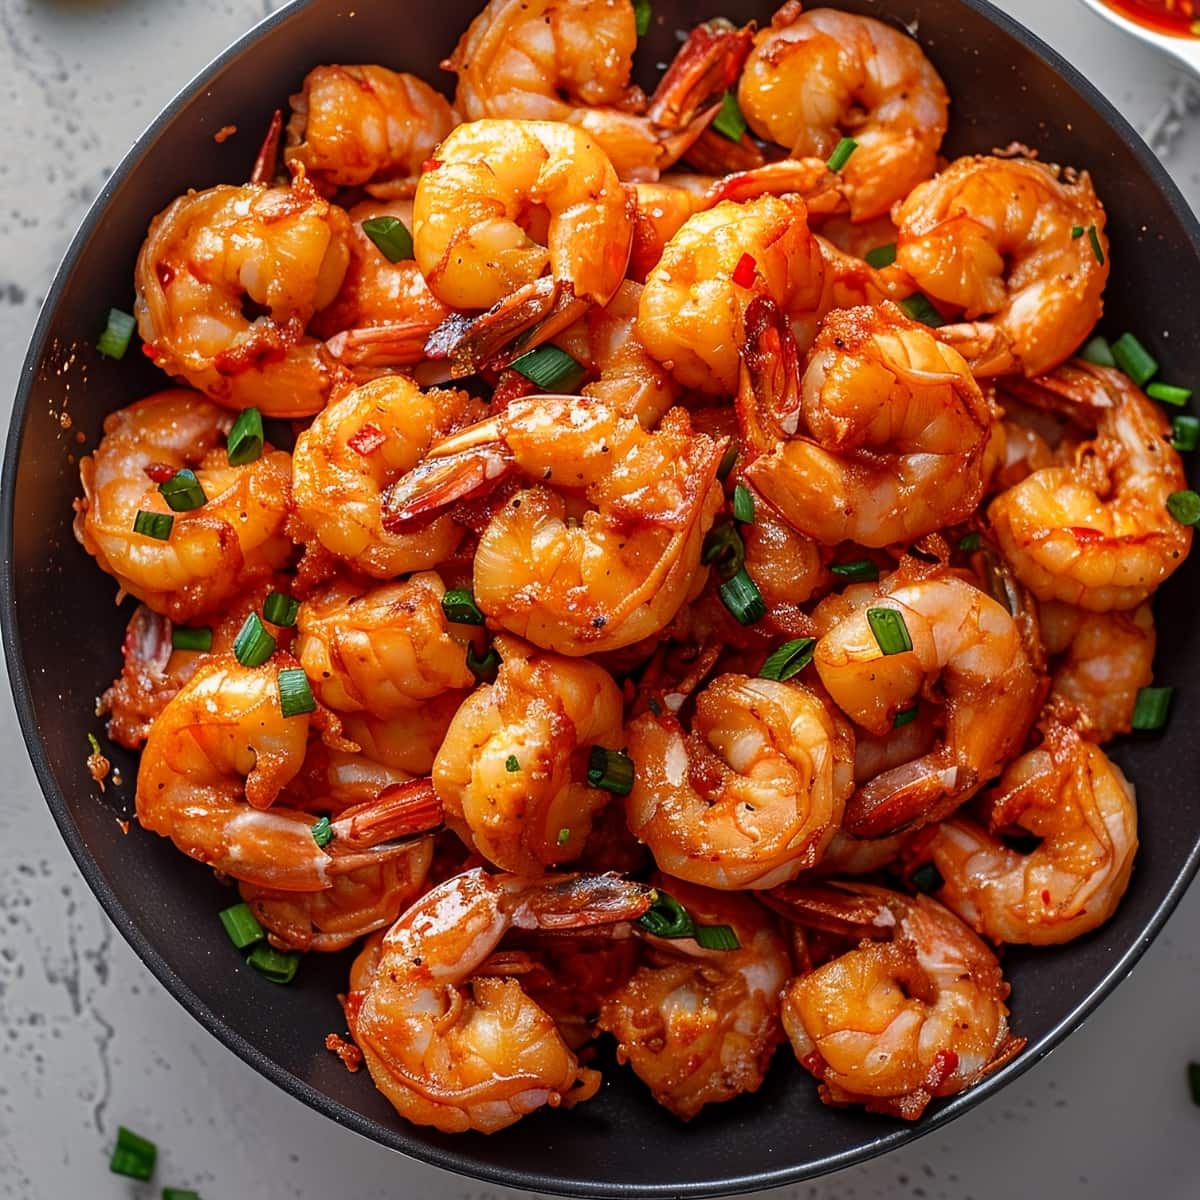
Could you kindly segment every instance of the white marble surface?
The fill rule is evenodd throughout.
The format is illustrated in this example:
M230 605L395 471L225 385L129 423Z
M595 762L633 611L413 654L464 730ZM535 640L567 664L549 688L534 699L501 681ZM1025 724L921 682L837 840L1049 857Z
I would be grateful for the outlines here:
M497 1200L513 1196L400 1158L341 1129L275 1089L205 1033L150 976L111 927L79 877L53 826L24 754L6 688L0 707L0 808L5 814L5 864L0 870L0 1196L33 1200L82 1196L102 1200L159 1195L107 1173L107 1156L118 1122L159 1140L158 1184L197 1188L206 1200L343 1197L347 1200L408 1196L453 1200ZM1193 889L1134 975L1066 1045L1009 1089L948 1129L882 1159L773 1196L839 1200L896 1197L996 1200L1024 1197L1181 1200L1198 1195L1200 1112L1189 1101L1183 1073L1185 1060L1199 1057L1200 889ZM232 38L273 7L271 0L0 0L0 386L5 422L20 360L45 288L84 208L129 143L174 91ZM1072 0L1004 0L1003 6L1075 61L1138 126L1169 147L1168 164L1194 204L1200 200L1200 123L1174 131L1183 77L1154 51L1132 45Z

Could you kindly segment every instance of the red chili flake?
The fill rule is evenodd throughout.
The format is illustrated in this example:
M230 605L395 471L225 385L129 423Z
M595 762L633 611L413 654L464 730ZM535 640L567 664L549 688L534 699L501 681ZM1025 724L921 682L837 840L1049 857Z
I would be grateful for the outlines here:
M753 256L748 253L744 253L739 260L733 272L732 277L733 282L742 288L750 288L753 284L758 273L757 263Z
M361 1050L335 1033L329 1033L325 1040L325 1048L338 1056L348 1071L354 1074L362 1065L364 1056Z
M422 163L421 169L422 173L434 171L440 168L442 161L435 158L429 158Z
M237 133L237 126L233 124L229 124L220 128L213 136L213 141L218 144L221 144Z
M378 426L368 423L355 433L349 437L347 443L352 450L364 457L368 457L379 449L386 440L386 435Z
M1043 889L1042 893L1041 893L1043 904L1047 906L1051 905L1051 894L1048 889Z
M935 1054L933 1065L930 1071L927 1086L930 1091L936 1090L952 1075L959 1065L959 1056L952 1050L940 1050Z
M173 478L176 473L176 469L164 463L155 462L144 467L144 472L149 479L156 483L164 483Z

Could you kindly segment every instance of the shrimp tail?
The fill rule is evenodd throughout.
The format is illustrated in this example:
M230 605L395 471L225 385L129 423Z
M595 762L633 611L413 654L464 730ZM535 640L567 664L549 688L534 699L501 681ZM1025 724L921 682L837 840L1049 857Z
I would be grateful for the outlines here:
M895 920L875 895L844 890L835 882L827 884L810 884L790 882L757 894L766 905L787 919L808 928L844 936L848 935L884 940L891 936Z
M786 318L778 305L767 296L756 296L747 307L744 321L745 331L741 359L741 376L736 405L743 449L755 454L769 452L781 440L794 434L799 426L802 400L799 350Z
M248 182L252 184L270 184L275 177L278 165L283 124L281 109L275 109L255 160Z
M650 101L647 114L655 124L668 129L681 129L691 124L698 113L712 98L720 96L735 83L753 46L755 27L753 21L739 30L726 20L719 18L701 23L693 30L664 75ZM702 129L709 123L719 108L719 103L706 116Z
M490 492L502 480L516 470L515 460L510 450L500 441L473 446L442 456L431 456L387 489L382 499L382 524L390 532L399 532L419 521L431 520L451 506Z
M392 366L414 366L424 359L426 342L436 327L431 322L410 321L342 331L325 341L325 349L333 359L345 366L387 367Z
M962 322L942 326L937 332L938 339L957 350L968 363L976 378L990 378L1012 374L1022 369L1011 340L999 326L985 322Z
M523 891L514 923L519 927L554 932L635 920L646 912L657 894L650 885L626 879L615 873L609 872L596 875L565 875L548 877Z
M331 858L377 848L418 837L440 828L443 818L442 805L436 794L431 779L426 778L390 786L382 790L376 800L348 808L332 823L333 837L326 849Z
M847 803L844 821L845 831L858 838L877 838L899 832L916 823L925 824L940 820L949 815L972 791L977 781L977 772L961 764L947 763L941 755L926 756L883 773L859 789Z

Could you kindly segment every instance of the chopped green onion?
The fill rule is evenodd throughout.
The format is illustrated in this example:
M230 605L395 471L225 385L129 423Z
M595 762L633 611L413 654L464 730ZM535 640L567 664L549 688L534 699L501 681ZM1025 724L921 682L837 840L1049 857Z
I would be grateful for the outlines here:
M916 718L919 711L919 707L915 705L909 709L900 711L895 714L893 721L893 729L899 729L913 722Z
M600 746L593 746L589 753L587 780L590 786L604 790L616 795L625 796L631 792L634 781L635 770L633 761L625 752L610 749Z
M753 493L744 485L740 483L734 487L732 502L732 509L735 520L745 524L753 524L755 520L755 501Z
M914 887L919 891L925 894L931 894L941 889L944 884L944 880L936 866L931 862L923 865L912 872L911 881Z
M870 560L864 559L842 564L835 564L830 567L832 573L853 582L861 582L874 581L879 578L879 572L877 564Z
M519 760L516 755L509 755L505 762L505 767L506 771L513 773L517 772L521 769Z
M963 536L960 540L958 544L959 549L966 553L972 553L980 549L983 543L982 535L977 532L972 532Z
M96 756L101 756L101 747L98 740L94 734L90 732L86 735L93 755Z
M411 260L413 256L413 241L411 233L402 221L393 216L381 216L365 220L361 224L361 228L389 262L394 263Z
M826 164L829 170L834 173L840 172L846 165L858 146L858 142L854 138L842 137L838 143Z
M733 576L719 585L719 595L726 607L739 623L745 626L752 625L764 616L767 610L765 602L757 586L743 567Z
M652 15L652 8L650 0L633 0L636 33L638 37L644 37L648 31Z
M940 328L946 323L932 302L922 293L915 294L899 302L899 307L912 319L932 328Z
M265 939L266 933L247 903L239 903L221 911L218 915L221 923L234 946L239 949L244 949Z
M1200 496L1195 491L1185 490L1170 494L1165 502L1170 513L1179 523L1189 526L1193 526L1200 522Z
M202 1200L198 1193L192 1190L169 1188L162 1188L161 1200Z
M492 682L496 679L500 664L500 657L494 646L490 646L482 657L476 656L474 646L468 643L466 654L466 664L468 668L479 682Z
M207 498L202 487L193 471L185 468L178 471L169 479L160 484L158 490L172 510L176 512L190 511L205 505Z
M679 938L692 936L695 928L692 919L683 906L672 896L661 890L656 890L654 900L649 909L633 923L655 936L665 938Z
M1192 396L1192 390L1159 382L1151 382L1146 389L1147 395L1156 400L1174 406L1183 407Z
M734 931L729 925L694 925L694 937L697 943L701 948L711 950L730 951L740 949L740 943Z
M172 648L180 650L207 651L211 650L213 639L213 630L209 627L172 627Z
M565 827L559 830L557 835L556 842L558 846L563 846L570 840L571 832L569 828Z
M270 981L277 984L289 984L295 976L301 956L294 952L282 952L264 943L256 946L246 958L247 963L266 977Z
M1200 1063L1194 1062L1188 1062L1187 1070L1188 1082L1192 1100L1195 1105L1200 1106Z
M145 1181L149 1180L153 1173L157 1156L157 1148L154 1143L140 1136L123 1126L118 1126L117 1141L110 1160L110 1172Z
M285 718L310 713L316 711L316 704L305 671L301 668L286 668L279 671L277 681L281 711Z
M898 610L891 608L868 608L866 615L868 624L881 652L887 656L909 651L914 648L902 614Z
M1194 416L1185 414L1174 417L1172 424L1173 430L1172 445L1176 450L1185 452L1195 450L1200 442L1200 419Z
M1105 266L1105 256L1100 239L1097 227L1093 224L1088 229L1088 234L1094 255L1100 266Z
M136 327L136 321L133 316L119 309L109 308L106 327L99 337L96 345L99 352L110 359L121 360L127 351Z
M726 90L722 99L721 108L712 122L712 126L716 131L732 141L739 142L747 129L747 124L739 106L734 92Z
M264 444L263 422L261 413L256 407L242 410L231 429L227 441L227 460L230 466L243 466L258 460L261 456Z
M264 627L257 613L252 611L247 616L235 640L233 648L234 656L241 665L248 667L256 667L266 662L276 650L276 640Z
M721 481L725 480L736 463L740 448L737 439L732 439L723 456L717 471L717 478Z
M1086 231L1085 227L1078 225L1072 226L1071 235L1072 239L1075 240L1082 238Z
M453 623L478 626L484 624L485 616L475 603L472 592L467 589L452 589L445 592L442 597L441 604L446 619Z
M1112 343L1111 349L1116 365L1140 387L1144 387L1158 371L1158 363L1132 333L1126 333Z
M790 680L811 663L816 640L813 636L791 640L783 644L770 654L759 671L759 677L780 682Z
M168 541L173 525L174 517L170 514L139 510L136 515L133 527L134 532L159 540Z
M263 606L263 616L269 622L281 627L290 627L295 625L300 605L298 600L283 593L273 592L267 596Z
M873 269L882 270L894 264L897 257L897 245L893 243L871 249L865 256L865 260Z
M586 369L569 354L551 343L537 347L513 360L509 366L545 391L557 393L573 393L586 374Z
M1115 367L1116 363L1110 345L1104 337L1096 335L1083 346L1078 353L1078 357L1094 365L1109 367Z
M1173 687L1143 687L1138 691L1131 723L1133 730L1151 732L1162 729L1166 722L1173 694Z
M317 846L323 849L334 839L335 835L329 816L323 816L311 826L312 837Z
M701 560L704 565L715 567L721 580L728 580L742 570L745 556L744 543L733 522L725 521L711 529L703 543Z

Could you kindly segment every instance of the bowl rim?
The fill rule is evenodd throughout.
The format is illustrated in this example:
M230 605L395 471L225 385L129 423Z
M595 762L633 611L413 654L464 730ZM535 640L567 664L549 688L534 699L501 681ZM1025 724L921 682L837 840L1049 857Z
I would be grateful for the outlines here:
M428 1164L490 1183L565 1196L590 1197L696 1197L738 1194L805 1181L862 1162L930 1134L990 1097L1046 1057L1125 979L1160 931L1200 867L1200 839L1133 944L1110 967L1097 984L1051 1030L1012 1061L915 1124L881 1128L879 1135L857 1147L797 1165L768 1168L732 1177L677 1184L609 1184L575 1179L560 1173L537 1174L478 1161L473 1155L422 1142L407 1126L389 1127L350 1109L284 1068L228 1026L168 964L107 884L73 820L43 747L22 654L14 591L13 556L16 478L30 394L60 298L113 196L151 144L216 76L264 37L319 0L289 0L284 6L261 20L219 54L172 98L131 146L91 204L60 262L42 305L18 379L0 476L0 622L9 678L22 736L48 807L81 874L114 925L159 982L212 1036L280 1089L362 1137ZM1200 223L1172 179L1137 132L1092 83L1043 40L988 0L958 0L1038 55L1091 105L1133 154L1184 228L1194 254L1200 257Z

